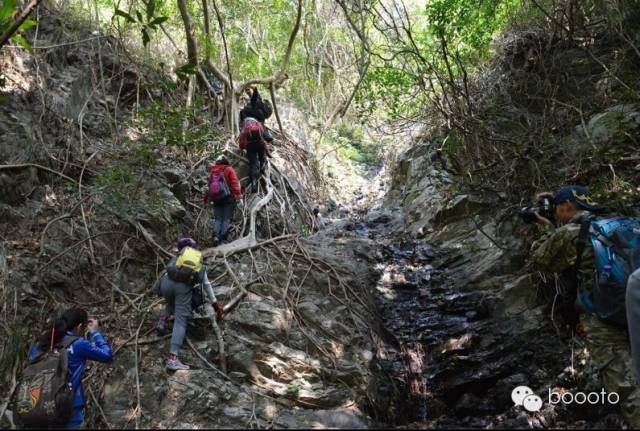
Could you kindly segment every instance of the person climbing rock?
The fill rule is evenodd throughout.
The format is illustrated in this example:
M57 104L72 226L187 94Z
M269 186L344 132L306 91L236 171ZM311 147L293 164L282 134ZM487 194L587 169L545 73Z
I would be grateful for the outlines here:
M553 198L554 214L559 227L554 228L552 221L538 214L535 215L537 223L543 225L549 231L532 245L532 263L536 269L547 272L560 274L569 288L568 295L572 298L579 312L580 323L576 332L584 334L590 357L599 373L603 385L607 392L615 392L619 395L623 415L633 428L640 428L640 392L634 376L634 369L631 358L628 336L624 328L616 325L606 319L599 308L594 305L594 294L604 271L597 271L596 266L599 256L594 250L588 237L590 224L595 214L603 212L604 208L590 200L587 188L580 186L565 186L556 192Z
M206 205L210 199L213 203L212 238L214 247L219 243L228 243L228 235L236 205L243 210L244 204L240 182L236 172L224 155L220 155L211 167L208 186L203 199Z
M241 130L238 138L239 148L245 150L249 163L249 175L252 192L256 193L259 179L266 168L267 160L266 161L267 149L267 143L264 136L264 128L259 121L252 117L246 117L243 121Z
M72 399L70 416L66 424L66 429L80 429L84 421L85 400L83 386L84 371L88 360L106 363L112 362L114 357L111 348L99 331L98 320L89 317L87 311L79 308L71 308L66 311L54 322L53 327L46 330L31 347L28 356L29 363L39 365L45 361L48 353L58 349L65 349L67 357L67 366L69 378L68 384L72 392ZM45 392L47 388L38 388L38 397L46 398ZM37 380L37 374L25 373L30 374L33 380ZM18 412L20 409L20 396L18 396ZM29 391L33 397L33 386ZM88 339L84 337L88 332ZM47 410L45 404L43 411Z
M264 131L264 138L266 142L271 143L273 138L265 124L265 120L271 116L273 112L273 108L269 100L263 100L259 93L257 88L249 88L245 91L250 97L249 102L240 112L240 124L242 124L246 118L254 118L262 124Z
M204 287L210 303L215 311L218 319L223 317L223 304L217 301L207 274L207 270L203 262L202 253L196 249L196 241L189 237L183 237L177 241L178 255L172 258L167 265L166 269L154 286L154 290L167 301L156 326L158 333L162 335L167 334L167 323L170 316L174 314L174 320L169 355L166 361L166 368L173 371L180 370L188 370L189 366L185 365L177 358L186 334L188 320L192 318L194 287L199 286Z

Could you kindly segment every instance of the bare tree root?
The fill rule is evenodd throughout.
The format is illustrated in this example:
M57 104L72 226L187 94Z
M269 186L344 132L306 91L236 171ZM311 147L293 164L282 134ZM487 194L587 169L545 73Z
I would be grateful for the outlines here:
M226 379L230 381L232 381L232 379L224 372L220 370L209 362L195 347L191 341L188 337L184 338L189 346L198 357L212 370L219 374Z
M211 323L218 342L219 356L220 367L221 367L223 373L227 373L226 357L225 350L225 346L223 336L219 326L216 320L215 313L211 318Z

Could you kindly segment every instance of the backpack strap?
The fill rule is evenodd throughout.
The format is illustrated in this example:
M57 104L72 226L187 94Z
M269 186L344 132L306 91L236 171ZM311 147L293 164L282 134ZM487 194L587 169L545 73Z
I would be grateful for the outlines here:
M589 240L589 230L593 217L583 217L580 222L580 228L576 242L576 259L572 271L570 292L572 296L576 294L579 283L578 277L579 269L585 249Z
M68 336L64 337L63 341L60 342L56 345L58 346L65 349L67 348L81 337L79 336L74 335L72 336Z

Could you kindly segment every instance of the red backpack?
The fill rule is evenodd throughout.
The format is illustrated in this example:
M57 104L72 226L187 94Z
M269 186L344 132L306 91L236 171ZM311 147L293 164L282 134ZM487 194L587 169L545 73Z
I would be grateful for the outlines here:
M239 145L241 149L245 149L249 143L255 142L264 143L263 135L264 129L261 123L256 119L251 117L247 117L244 121L242 127L239 138Z

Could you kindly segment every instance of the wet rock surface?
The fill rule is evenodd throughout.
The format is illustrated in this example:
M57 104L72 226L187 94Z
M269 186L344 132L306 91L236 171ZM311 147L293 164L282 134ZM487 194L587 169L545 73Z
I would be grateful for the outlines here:
M382 325L380 344L374 362L375 380L370 386L370 413L378 423L387 426L416 426L432 428L536 428L541 427L596 428L606 423L621 425L620 417L604 409L587 409L574 406L550 405L547 400L549 390L582 390L590 385L583 373L585 356L581 350L582 342L556 330L550 316L550 306L539 299L529 274L489 279L480 286L461 283L459 270L452 269L461 258L456 250L441 249L424 242L408 239L398 242L397 237L379 240L381 250L376 259L379 278L376 287L377 295L376 302ZM528 386L545 401L541 412L531 413L514 404L511 398L512 389L522 385ZM381 239L385 234L374 229L366 233Z

